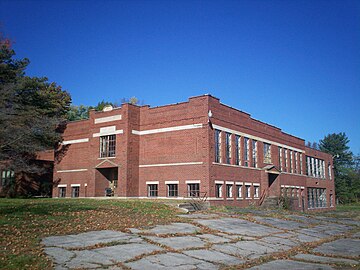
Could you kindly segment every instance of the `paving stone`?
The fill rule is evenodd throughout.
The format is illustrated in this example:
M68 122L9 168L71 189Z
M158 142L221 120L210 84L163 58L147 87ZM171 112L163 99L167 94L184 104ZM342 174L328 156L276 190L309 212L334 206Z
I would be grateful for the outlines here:
M191 224L183 223L171 223L173 224L165 225L159 225L151 229L140 231L143 233L154 234L161 235L168 234L183 233L187 234L194 233L201 231L202 230L198 227Z
M270 237L265 237L260 240L271 244L273 244L284 245L289 247L293 247L299 245L298 243L289 239L282 238L273 236L268 236Z
M45 250L44 251L47 255L51 257L56 264L62 264L66 262L71 260L75 255L75 253L61 248L53 247L47 247L43 249Z
M120 232L114 231L105 230L101 231L95 231L77 234L77 235L60 236L56 236L48 237L43 239L42 244L46 246L52 246L70 248L83 248L94 245L102 243L109 243L114 241L125 242L140 242L143 240L139 237L131 234Z
M120 245L114 246L101 248L93 250L95 252L116 262L123 262L138 256L156 251L159 251L163 249L159 247L148 243L135 243L133 244Z
M325 243L314 249L315 252L318 252L323 254L334 255L347 256L351 256L355 257L360 256L360 239L352 239L346 238L348 239L341 239L326 243Z
M70 268L70 269L75 268L82 268L89 269L96 268L108 265L112 265L114 264L109 257L98 253L93 250L84 250L80 251L74 251L75 255L76 256L69 261L64 264L64 266Z
M190 250L188 251L183 251L183 253L189 256L206 261L214 263L217 263L227 265L235 265L244 263L245 261L230 255L222 253L217 251L211 250Z
M179 215L177 216L191 219L212 219L217 218L220 216L216 214L206 214L196 213L192 213L194 214Z
M272 261L261 265L250 268L248 269L255 270L275 270L273 269L280 270L298 269L305 270L331 270L335 268L330 267L330 266L312 263L301 262L288 260L275 260L277 261Z
M134 262L126 263L124 265L134 270L145 270L143 269L160 270L174 269L181 270L188 270L192 269L207 270L219 269L219 267L211 263L188 256L183 254L173 253L168 253L166 254L162 254L149 256Z
M297 231L298 233L303 234L317 238L326 238L330 235L322 231L323 230L315 227L314 228L308 229L302 229Z
M360 232L358 232L354 234L351 236L355 238L360 238Z
M155 242L169 247L176 250L186 249L193 248L198 248L206 246L206 242L197 237L191 236L171 237L164 238L158 237L154 237L150 236L152 237L145 237L148 239Z
M240 242L229 244L216 245L212 246L212 250L216 250L230 255L239 256L243 258L254 259L263 256L263 255L273 253L279 251L279 249L275 247L270 247L263 244L265 243L258 241L240 241Z
M231 241L232 239L221 236L214 235L210 234L204 234L200 235L196 235L196 237L200 238L208 242L213 243L226 243ZM233 239L237 239L239 237L237 236Z
M314 224L318 224L322 222L323 221L314 218L305 216L297 215L286 215L285 217L296 220L304 222L304 223L313 225Z
M280 229L288 230L292 230L301 228L308 227L308 225L294 221L286 220L277 218L267 217L254 216L253 218L258 221L264 223L268 224Z
M318 256L310 254L298 254L295 256L293 256L293 258L307 261L323 263L329 263L329 264L333 263L348 264L353 265L357 265L360 263L357 261L348 259L336 258L320 256Z
M239 219L233 218L220 218L222 219L204 220L197 220L197 222L212 229L227 233L244 235L249 236L264 236L269 234L282 232L280 230L250 222L246 220Z
M308 234L295 233L294 237L290 240L293 240L303 243L313 242L321 240L321 238L313 236L307 235Z

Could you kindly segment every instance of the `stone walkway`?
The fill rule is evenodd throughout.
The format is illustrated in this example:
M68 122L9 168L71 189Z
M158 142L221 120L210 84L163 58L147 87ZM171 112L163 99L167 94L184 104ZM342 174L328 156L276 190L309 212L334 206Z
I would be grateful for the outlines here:
M46 254L51 257L54 263L55 269L152 269L219 269L242 264L255 265L251 269L337 269L359 267L360 251L360 222L348 219L337 219L320 216L307 217L303 215L290 215L283 218L276 218L257 212L249 219L238 217L198 214L182 215L188 222L157 226L147 229L129 229L129 233L113 231L94 231L73 235L46 237L42 242ZM294 249L313 242L318 243L305 253L296 253ZM287 259L277 260L269 256L284 253ZM260 257L267 257L269 262L260 265ZM294 255L290 256L290 249Z

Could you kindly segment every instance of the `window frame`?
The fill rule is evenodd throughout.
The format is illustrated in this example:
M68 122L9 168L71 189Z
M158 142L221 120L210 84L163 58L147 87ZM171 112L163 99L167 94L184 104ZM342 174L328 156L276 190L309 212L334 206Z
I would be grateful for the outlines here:
M100 158L115 157L116 155L116 134L112 134L110 135L100 136Z
M147 184L147 193L148 197L152 197L153 198L158 197L158 186L160 185L156 184Z

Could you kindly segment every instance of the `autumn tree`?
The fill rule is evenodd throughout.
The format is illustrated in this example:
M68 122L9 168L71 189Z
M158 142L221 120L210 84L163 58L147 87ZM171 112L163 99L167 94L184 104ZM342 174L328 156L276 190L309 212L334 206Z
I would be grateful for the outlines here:
M56 144L61 141L61 136L64 129L66 117L71 101L70 95L54 82L49 82L47 78L30 77L25 75L25 70L29 63L29 59L14 59L15 53L11 46L10 42L0 35L0 125L0 171L14 172L14 176L26 173L40 172L43 168L33 163L37 153L44 150L53 149ZM16 193L16 184L22 180L16 178L6 182L3 187L3 192L7 187L12 193Z

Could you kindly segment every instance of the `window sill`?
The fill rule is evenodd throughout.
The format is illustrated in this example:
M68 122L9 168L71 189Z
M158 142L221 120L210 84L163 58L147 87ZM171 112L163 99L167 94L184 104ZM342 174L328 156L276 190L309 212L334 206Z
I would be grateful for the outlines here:
M236 200L243 200L243 198L236 198Z
M117 157L101 157L103 158L98 158L98 160L110 159L114 159Z
M234 200L234 198L226 198L226 200Z

